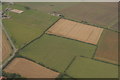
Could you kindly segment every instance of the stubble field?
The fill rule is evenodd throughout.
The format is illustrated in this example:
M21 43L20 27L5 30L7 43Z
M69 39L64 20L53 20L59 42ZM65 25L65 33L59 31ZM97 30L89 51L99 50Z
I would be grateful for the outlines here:
M97 44L97 42L98 42L100 37L103 30L102 28L98 28L93 26L83 24L72 21L70 21L65 19L61 19L53 25L47 32L48 34L52 34L60 36L69 38L85 42L93 44Z
M3 61L9 57L12 52L12 49L8 39L7 38L4 32L2 32L2 61Z
M20 74L22 76L28 78L55 78L60 74L57 72L55 72L51 70L37 64L33 62L23 58L15 58L4 70L5 72L14 73Z

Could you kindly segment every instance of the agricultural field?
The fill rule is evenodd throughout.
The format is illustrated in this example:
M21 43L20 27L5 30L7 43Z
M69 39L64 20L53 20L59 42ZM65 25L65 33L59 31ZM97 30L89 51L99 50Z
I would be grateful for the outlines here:
M60 74L57 72L55 72L51 70L37 64L33 62L23 58L15 58L4 70L5 72L14 73L20 74L22 76L28 78L55 78Z
M20 3L15 3L17 4L29 7L32 9L38 10L44 12L48 13L55 12L62 10L66 8L68 8L74 5L79 4L75 2L70 3L72 2L58 2L60 3L56 2L31 2L33 3L29 2L24 2L26 3L22 2L18 2Z
M37 63L39 63L44 64L44 65L53 69L60 72L64 72L65 68L68 66L72 59L76 56L83 56L91 58L93 55L96 48L96 46L87 44L80 42L79 42L72 40L66 39L59 37L54 36L52 35L48 35L46 34L39 39L32 43L21 51L19 54L23 56L33 60Z
M64 75L61 77L61 80L75 80L70 77L65 75Z
M12 49L8 39L7 38L7 37L3 31L2 32L2 61L3 61L9 57L12 52Z
M51 27L47 32L48 34L52 34L60 36L69 38L85 42L93 44L97 44L97 42L98 42L100 37L103 30L102 28L98 28L96 27L83 24L68 20L64 19L61 19Z
M116 65L108 64L101 62L86 58L81 57L77 57L73 63L71 65L66 72L66 74L67 74L73 77L74 78L117 78L118 76L118 67Z
M30 10L27 9L23 6L18 5L14 5L13 4L12 9L18 8L17 9L24 11L23 13L19 14L11 12L9 12L9 15L12 17L9 19L4 19L3 22L4 27L5 27L14 43L17 48L20 48L27 44L27 43L31 41L39 36L41 36L41 33L42 35L44 31L51 26L54 22L58 20L59 17L52 16L48 14L38 11L30 9Z
M102 26L106 28L112 28L114 30L119 30L115 27L119 27L116 25L114 25L118 23L118 4L116 3L103 3L105 2L101 3L103 2L97 3L98 2L94 3L96 2L92 3L92 2L90 3L79 3L79 4L65 9L60 11L60 13L61 13L66 17L74 20L81 21L87 21L89 23L98 25ZM115 16L110 16L113 15ZM78 8L79 6L79 10Z
M116 64L118 64L118 33L116 32L111 31L107 30L104 30L102 35L98 44L98 46L95 57L96 59L109 62Z
M103 3L105 2L98 2L100 3L96 2L84 3L85 2L73 3L68 3L70 2L62 3L44 3L38 2L40 3L36 2L38 3L29 3L25 2L27 3L18 3L18 4L30 7L30 8L34 9L48 13L56 12L64 15L65 18L67 18L78 21L85 21L91 24L94 24L102 26L106 28L109 28L114 30L118 30L118 24L117 26L118 20L118 4L114 2L110 3L109 2ZM115 16L110 16L113 15Z
M9 44L9 42L4 32L3 31L2 38L2 54L3 60L7 60L3 64L3 71L10 73L15 73L22 76L26 78L53 78L51 79L59 78L63 78L60 80L64 80L64 78L68 78L70 80L75 80L72 78L118 78L118 72L118 36L119 34L117 30L118 26L118 4L113 2L110 3L106 2L107 3L99 2L100 3L94 2L85 3L83 2L75 2L71 3L67 2L59 2L61 3L53 2L22 2L18 3L3 3L3 10L9 10L2 14L2 21L3 26L9 35L9 36L13 42L13 47L15 44L15 50L12 56L8 60L7 58L12 52L12 48Z

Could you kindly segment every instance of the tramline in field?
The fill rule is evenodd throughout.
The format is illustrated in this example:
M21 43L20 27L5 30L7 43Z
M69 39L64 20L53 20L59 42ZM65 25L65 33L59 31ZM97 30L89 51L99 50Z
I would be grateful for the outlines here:
M97 44L98 41L100 37L103 30L104 29L92 26L79 23L72 21L70 21L65 19L61 19L47 31L48 34L52 34L65 37L81 41L93 44Z

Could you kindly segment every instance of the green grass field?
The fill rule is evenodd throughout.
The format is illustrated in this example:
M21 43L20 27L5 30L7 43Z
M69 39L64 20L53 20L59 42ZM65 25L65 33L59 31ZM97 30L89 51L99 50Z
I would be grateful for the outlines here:
M48 67L49 67L60 72L63 72L67 66L68 66L72 59L76 56L83 56L91 58L92 57L95 50L96 46L91 45L80 42L67 39L50 35L45 34L44 36L43 36L39 39L32 43L21 51L19 54L23 56L31 59L37 62L37 63L41 63Z
M59 80L75 80L70 77L66 75L62 76L64 77L60 77L63 78Z
M71 78L65 75L61 78L69 78ZM63 79L63 80L64 80L65 79Z
M11 37L11 38L15 44L17 48L21 48L23 46L27 43L39 36L49 27L56 21L57 21L59 17L52 16L46 13L45 13L38 11L30 9L31 10L26 10L23 6L17 5L13 5L12 8L23 10L24 12L20 14L15 13L11 12L10 13L11 18L9 19L5 19L3 20L3 24L7 30Z
M117 78L118 76L118 66L114 65L101 62L86 58L81 57L77 57L76 59L68 69L66 72L66 74L67 74L73 77L74 78Z

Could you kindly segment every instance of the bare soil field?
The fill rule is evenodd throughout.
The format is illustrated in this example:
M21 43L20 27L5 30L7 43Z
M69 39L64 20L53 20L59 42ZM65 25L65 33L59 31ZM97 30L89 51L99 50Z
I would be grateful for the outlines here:
M22 76L28 78L55 78L60 74L57 72L55 72L51 70L37 64L33 62L23 58L15 58L4 70L5 72L14 73L20 74Z
M70 7L64 9L58 12L62 14L67 18L79 21L87 21L88 23L100 25L105 27L108 28L116 29L117 30L114 26L117 22L118 24L118 4L114 2L91 2L87 3L83 2L80 2L80 3Z
M10 44L4 32L2 32L2 58L3 62L7 57L9 57L12 51L11 45Z
M117 32L113 32L108 30L104 30L102 35L98 44L98 48L96 52L95 58L99 60L106 61L111 63L118 64L118 33Z
M65 19L61 19L51 27L47 32L48 34L52 34L65 37L81 41L93 44L97 44L98 41L103 30L102 28L98 28L93 26L83 24L72 21L70 21Z

